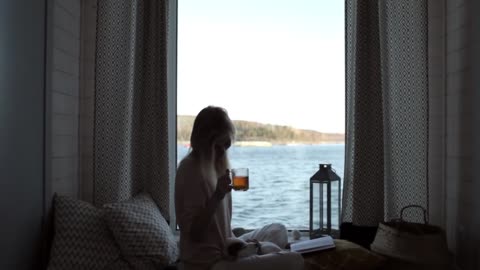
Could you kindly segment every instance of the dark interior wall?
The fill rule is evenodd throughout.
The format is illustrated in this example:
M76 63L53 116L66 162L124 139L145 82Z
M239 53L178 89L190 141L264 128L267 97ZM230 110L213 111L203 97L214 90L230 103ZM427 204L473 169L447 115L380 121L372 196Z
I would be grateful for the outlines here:
M36 269L39 263L41 231L43 214L44 164L44 118L45 86L44 82L45 60L45 0L17 0L13 1L0 1L0 178L0 269Z
M477 105L480 104L480 17L474 12L472 19L472 26L473 46L472 50L473 54L473 66L472 71L474 98L473 104L477 104L474 109L473 124L474 151L473 149L474 157L473 163L477 167L480 163L480 107ZM476 260L472 269L480 269L480 195L480 171L475 168L473 178L473 187L471 191L473 200L473 210L472 212L474 223L473 227L475 228L474 233L476 251L473 255ZM480 8L480 1L473 1L473 5L472 10L478 11Z

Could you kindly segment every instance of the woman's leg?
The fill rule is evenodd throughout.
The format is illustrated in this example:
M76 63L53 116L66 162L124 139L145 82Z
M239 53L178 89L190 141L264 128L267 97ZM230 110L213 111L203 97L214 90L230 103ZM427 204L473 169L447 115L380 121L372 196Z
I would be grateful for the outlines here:
M295 252L281 251L283 252L274 253L263 255L253 255L248 257L240 258L234 261L221 261L215 264L210 270L264 270L268 269L283 270L303 270L304 266L304 260L301 254Z
M245 234L240 236L239 238L245 241L249 239L255 239L259 241L264 241L271 242L283 249L285 248L288 242L288 238L287 231L286 227L282 224L278 223L272 223L261 228Z

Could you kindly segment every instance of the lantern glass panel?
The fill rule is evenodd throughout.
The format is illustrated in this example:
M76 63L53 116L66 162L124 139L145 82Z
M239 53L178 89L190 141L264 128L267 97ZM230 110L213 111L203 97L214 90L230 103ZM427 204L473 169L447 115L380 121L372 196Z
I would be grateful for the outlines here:
M319 184L314 184L313 187L313 197L314 199L312 207L313 207L313 228L320 228L321 224L320 223L320 218L321 206L319 202L320 198L320 191Z

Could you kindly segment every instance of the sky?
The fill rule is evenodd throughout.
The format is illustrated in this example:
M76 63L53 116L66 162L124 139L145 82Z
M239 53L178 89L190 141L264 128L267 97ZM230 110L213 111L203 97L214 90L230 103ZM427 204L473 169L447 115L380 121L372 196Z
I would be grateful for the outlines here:
M283 125L323 132L344 133L345 127L345 109L344 0L178 0L178 32L177 113L181 115L196 115L203 108L209 105L221 106L227 110L231 119Z

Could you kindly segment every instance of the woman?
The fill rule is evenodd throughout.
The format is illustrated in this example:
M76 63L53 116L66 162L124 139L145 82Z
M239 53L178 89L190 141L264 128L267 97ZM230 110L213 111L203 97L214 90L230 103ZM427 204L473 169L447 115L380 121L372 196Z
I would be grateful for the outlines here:
M228 157L226 152L234 141L235 135L235 129L226 111L222 108L210 106L203 109L197 116L194 122L191 137L191 151L181 162L177 170L175 189L175 204L177 220L180 230L180 259L185 270L196 269L247 269L251 270L260 269L269 269L273 267L277 269L303 269L303 258L298 253L282 252L273 254L248 256L244 258L232 260L229 254L227 245L234 236L231 229L232 204Z

